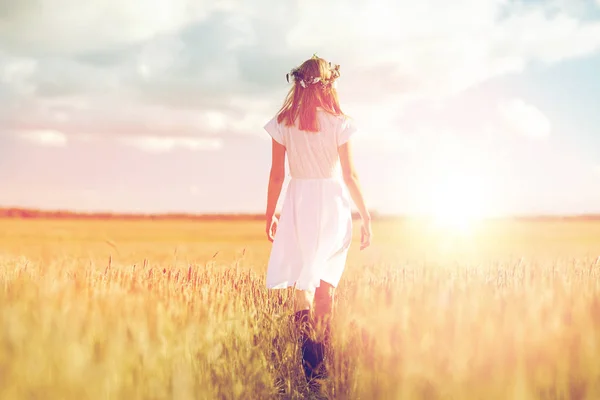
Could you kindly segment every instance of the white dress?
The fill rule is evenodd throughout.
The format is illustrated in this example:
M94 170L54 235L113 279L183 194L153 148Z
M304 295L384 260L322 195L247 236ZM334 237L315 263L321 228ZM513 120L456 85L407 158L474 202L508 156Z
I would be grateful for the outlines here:
M293 286L297 289L306 290L316 290L322 280L336 287L343 273L352 236L351 200L342 178L338 150L357 130L352 120L344 116L334 116L319 108L317 114L320 130L316 132L301 131L297 126L286 127L284 123L278 124L276 116L263 127L274 140L286 147L288 162L291 178L286 191L281 213L268 264L266 280L267 287L273 289L281 289Z

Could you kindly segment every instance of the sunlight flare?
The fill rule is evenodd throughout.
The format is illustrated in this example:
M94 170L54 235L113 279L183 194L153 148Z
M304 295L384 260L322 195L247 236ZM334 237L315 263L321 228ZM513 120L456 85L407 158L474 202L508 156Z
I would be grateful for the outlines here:
M486 202L486 194L485 187L481 178L473 176L452 173L447 175L434 184L429 199L429 209L428 213L436 228L446 231L451 231L457 233L470 233L480 221L486 217L489 213Z

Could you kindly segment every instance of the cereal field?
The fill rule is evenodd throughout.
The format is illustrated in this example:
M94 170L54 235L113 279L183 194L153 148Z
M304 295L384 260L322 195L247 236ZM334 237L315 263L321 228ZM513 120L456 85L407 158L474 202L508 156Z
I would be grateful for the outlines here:
M293 305L290 291L267 292L263 283L270 246L262 222L134 221L0 220L0 399L286 399L309 398L289 324ZM600 399L600 222L545 221L489 221L470 233L437 230L423 223L404 221L375 222L374 245L361 253L354 244L336 298L334 342L335 355L330 361L331 378L324 383L322 397L345 399Z

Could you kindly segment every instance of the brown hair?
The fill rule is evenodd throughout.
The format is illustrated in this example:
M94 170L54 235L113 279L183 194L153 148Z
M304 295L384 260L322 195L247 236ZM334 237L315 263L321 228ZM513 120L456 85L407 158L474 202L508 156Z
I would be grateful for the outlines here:
M337 90L333 87L333 83L339 76L339 66L332 68L330 63L319 57L314 56L290 73L295 83L288 93L284 102L278 114L277 120L279 123L284 122L286 126L294 125L299 118L299 129L314 132L319 130L316 112L317 107L321 107L327 112L334 115L344 115L340 108Z

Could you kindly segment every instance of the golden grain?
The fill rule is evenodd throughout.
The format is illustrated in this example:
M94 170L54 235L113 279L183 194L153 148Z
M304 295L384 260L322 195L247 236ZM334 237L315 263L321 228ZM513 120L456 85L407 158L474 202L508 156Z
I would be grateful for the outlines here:
M0 399L42 398L47 399L239 399L302 398L307 394L290 323L293 297L290 290L267 291L263 283L270 245L263 236L261 222L0 220L0 375ZM331 379L323 385L332 398L367 399L415 398L492 399L600 399L600 222L489 222L470 237L436 231L412 222L377 222L374 227L377 241L369 251L351 250L347 269L337 292L334 339L335 355L330 361Z

